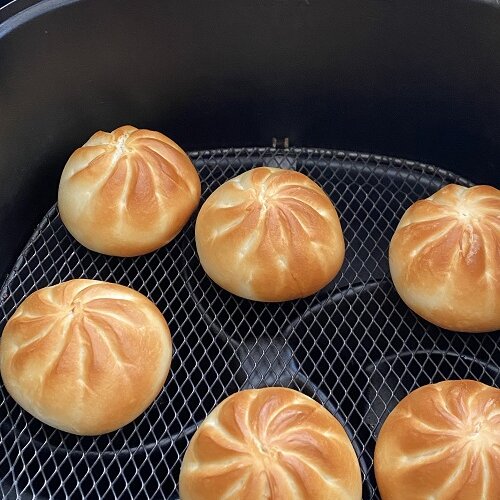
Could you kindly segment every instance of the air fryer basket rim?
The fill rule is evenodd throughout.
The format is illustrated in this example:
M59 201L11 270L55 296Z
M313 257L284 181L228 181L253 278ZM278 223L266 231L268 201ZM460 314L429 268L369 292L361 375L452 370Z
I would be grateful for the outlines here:
M2 0L0 3L0 23L10 20L15 16L23 11L30 9L32 10L28 15L28 16L22 19L17 18L9 28L2 30L0 27L0 37L2 33L4 33L37 16L54 9L68 5L72 3L80 2L86 0ZM456 2L465 1L474 2L487 4L489 6L500 8L500 0L451 0ZM36 7L36 11L31 8Z

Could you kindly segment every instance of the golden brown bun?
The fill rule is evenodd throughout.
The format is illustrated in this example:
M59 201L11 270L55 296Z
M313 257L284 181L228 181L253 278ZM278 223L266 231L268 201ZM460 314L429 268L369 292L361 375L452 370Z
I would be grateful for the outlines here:
M201 264L210 278L223 288L238 296L258 301L284 301L307 296L319 290L330 282L340 270L344 257L345 249L342 231L336 211L331 201L321 188L306 176L298 172L266 167L260 167L246 172L228 181L214 191L201 208L196 223L196 244Z
M472 380L460 380L427 385L415 390L402 400L390 414L382 427L375 449L374 463L377 482L383 500L500 500L500 390Z
M5 387L16 402L36 418L56 428L79 435L95 435L112 431L132 421L147 408L161 390L169 371L172 353L171 336L166 322L161 313L153 303L140 293L120 285L84 279L76 279L54 286L41 289L27 297L7 323L0 341L0 370Z
M468 188L456 185L448 185L427 199L418 201L405 212L390 243L389 256L390 272L397 291L408 307L430 322L446 329L464 332L486 332L500 329L500 191L490 186L479 186Z
M104 254L124 257L141 255L157 249L169 242L177 235L186 223L199 202L201 187L198 173L189 158L179 146L161 133L147 130L140 130L131 126L123 126L110 133L99 131L71 155L63 171L59 187L58 202L61 219L71 234L85 247Z
M237 392L226 399L214 409L201 425L191 440L183 461L180 474L180 500L219 500L223 498L238 500L252 500L361 499L362 490L359 464L352 446L344 430L336 419L317 402L294 390L282 388L267 388Z

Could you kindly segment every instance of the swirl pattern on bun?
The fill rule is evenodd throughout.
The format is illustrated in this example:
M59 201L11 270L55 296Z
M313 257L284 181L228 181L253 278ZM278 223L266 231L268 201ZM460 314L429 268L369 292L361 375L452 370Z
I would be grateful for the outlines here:
M424 386L412 392L402 400L390 414L382 426L376 445L374 461L377 482L383 500L407 499L412 500L433 498L437 500L451 499L464 500L478 499L493 500L500 498L500 390L472 380L453 380Z
M235 393L217 406L201 425L191 440L182 464L180 476L180 496L182 500L206 500L226 498L239 499L294 499L298 500L332 498L361 500L361 477L359 465L355 452L342 426L326 409L310 398L294 390L283 388L263 388Z
M201 185L198 173L187 155L176 143L161 133L128 126L123 126L110 133L100 131L95 133L85 144L71 155L62 173L59 187L58 202L61 219L71 234L85 247L104 254L125 257L141 255L155 250L168 243L180 232L197 206L200 199Z
M96 435L112 431L132 421L148 407L160 391L168 375L172 354L170 330L162 314L152 302L140 293L120 285L85 279L77 279L38 290L25 299L7 323L0 340L0 369L4 385L15 401L36 418L56 428L79 435Z
M397 291L408 307L428 321L446 329L462 332L486 332L500 329L500 191L490 186L477 186L470 188L451 184L443 188L430 197L416 202L404 214L390 242L389 256L390 272Z
M326 194L317 184L302 173L277 168L259 167L246 172L226 182L211 194L200 210L196 223L196 245L201 264L210 278L223 288L234 294L251 300L273 302L290 300L311 295L332 281L339 271L344 260L345 246L339 219L334 206Z

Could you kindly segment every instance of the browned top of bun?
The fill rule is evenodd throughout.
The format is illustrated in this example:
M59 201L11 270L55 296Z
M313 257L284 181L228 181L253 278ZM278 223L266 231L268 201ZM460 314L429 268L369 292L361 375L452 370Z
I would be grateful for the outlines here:
M325 409L315 401L297 391L281 388L266 388L235 393L217 406L201 425L193 437L184 458L180 475L180 496L182 500L218 500L222 498L243 499L325 499L329 498L348 499L361 499L361 477L358 461L347 435L337 420Z
M375 450L375 469L377 482L383 500L416 499L496 500L500 498L500 390L472 380L457 380L428 385L415 390L402 400L390 414L382 427Z
M238 296L261 301L281 301L307 296L319 290L333 279L342 265L345 249L341 226L335 209L330 199L318 185L306 176L298 172L268 167L259 167L246 172L226 182L211 194L200 210L196 223L196 244L201 263L209 276L222 287Z
M49 425L76 434L100 434L114 430L133 420L151 403L163 386L169 370L172 350L169 328L161 313L153 303L140 293L120 285L84 279L76 279L54 286L41 289L27 297L7 323L1 337L0 354L0 368L3 381L9 393L25 410Z
M407 210L401 220L391 241L389 254L391 274L398 291L409 307L428 320L442 327L462 331L490 331L500 328L500 191L490 186L477 186L470 188L449 184L427 199L418 201Z
M190 159L176 143L161 133L129 126L123 126L110 133L100 131L95 133L85 144L71 155L62 174L59 189L59 208L62 220L75 238L88 248L108 255L129 256L143 254L161 247L175 237L185 224L199 202L201 187L199 176Z

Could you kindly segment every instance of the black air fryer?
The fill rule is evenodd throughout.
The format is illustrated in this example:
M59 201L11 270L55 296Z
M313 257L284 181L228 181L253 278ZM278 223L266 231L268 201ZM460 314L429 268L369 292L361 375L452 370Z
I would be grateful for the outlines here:
M178 498L179 467L190 439L207 414L227 396L241 389L274 386L292 387L312 397L338 418L351 440L362 469L364 499L379 499L373 467L374 446L382 423L401 398L422 385L448 379L472 379L500 387L500 333L464 334L442 330L414 314L400 299L389 276L388 245L401 216L412 203L453 182L465 186L500 183L500 1L459 0L242 0L201 2L193 0L15 0L0 8L0 332L23 298L39 288L80 277L110 281L134 288L152 299L169 321L175 347L170 375L160 395L146 412L121 430L97 437L78 437L42 424L17 405L0 382L0 497L9 498ZM202 179L202 201L225 180L262 164L300 171L319 183L337 206L346 242L346 258L341 272L331 284L311 297L277 304L252 302L232 295L211 282L199 264L194 242L195 215L174 242L149 255L124 259L91 252L74 240L61 222L56 203L59 177L69 155L97 130L110 131L125 124L162 131L187 150Z

